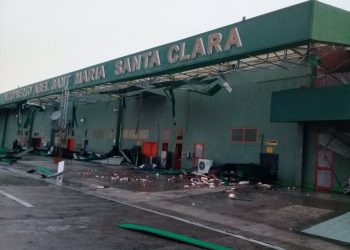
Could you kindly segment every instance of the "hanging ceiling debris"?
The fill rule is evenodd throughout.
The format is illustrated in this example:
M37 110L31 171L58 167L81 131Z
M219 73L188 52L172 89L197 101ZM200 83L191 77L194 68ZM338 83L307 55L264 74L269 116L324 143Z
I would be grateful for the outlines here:
M121 82L113 83L108 83L90 87L70 91L70 101L86 103L90 103L88 96L94 94L108 94L127 97L134 96L138 96L140 92L147 92L155 94L159 94L158 89L162 89L167 92L170 88L176 90L188 91L205 95L213 96L224 86L226 81L221 77L227 73L232 72L251 71L264 69L269 70L279 67L283 68L287 70L296 65L306 65L310 50L308 45L294 47L291 49L275 51L254 56L238 60L230 61L172 74L168 74ZM61 98L61 93L30 99L31 105L50 105ZM16 108L15 104L3 106L3 108ZM317 46L328 46L324 44Z

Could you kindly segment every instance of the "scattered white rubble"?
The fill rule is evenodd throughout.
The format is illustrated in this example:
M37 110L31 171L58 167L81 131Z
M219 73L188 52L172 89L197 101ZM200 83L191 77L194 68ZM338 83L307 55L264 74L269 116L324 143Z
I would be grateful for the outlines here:
M122 177L124 178L120 178L119 181L121 182L125 182L129 181L129 178L127 177Z
M272 185L268 184L263 184L262 182L258 182L257 185L259 188L268 189L272 189Z
M233 199L236 198L237 195L234 193L230 193L229 196L229 198Z
M228 198L233 199L235 199L238 195L237 191L236 193L236 189L235 187L231 187L233 188L226 189L226 193L228 193Z
M240 185L248 185L251 183L248 181L241 181L237 184Z

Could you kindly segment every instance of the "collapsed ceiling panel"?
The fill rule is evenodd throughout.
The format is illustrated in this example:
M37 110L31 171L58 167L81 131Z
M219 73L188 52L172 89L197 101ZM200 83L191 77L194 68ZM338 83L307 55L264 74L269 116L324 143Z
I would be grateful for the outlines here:
M170 88L188 91L206 95L213 95L219 91L223 86L218 81L223 74L246 71L265 70L271 70L277 68L282 68L288 70L288 68L308 64L311 48L321 48L331 46L327 44L308 44L287 49L274 51L250 56L242 59L229 61L172 74L168 74L146 77L139 79L113 83L109 82L107 83L74 90L70 90L70 101L80 101L84 102L84 97L94 94L109 94L119 96L134 96L143 91L147 91L151 92L156 89L163 89ZM61 98L61 94L54 94L37 98L29 100L33 103L41 104L46 103L52 103L53 101ZM5 108L15 108L16 104L6 105Z

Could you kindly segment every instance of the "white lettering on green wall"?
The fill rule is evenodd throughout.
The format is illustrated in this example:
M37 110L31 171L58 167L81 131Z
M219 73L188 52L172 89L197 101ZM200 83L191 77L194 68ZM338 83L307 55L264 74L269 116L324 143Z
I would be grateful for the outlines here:
M59 90L63 89L67 84L69 84L70 79L71 75L67 75L59 77L53 79L51 85L51 89L52 91Z
M155 50L151 55L149 64L149 68L153 68L155 66L160 66L160 59L158 50Z
M35 94L39 94L47 92L49 90L48 86L48 82L46 81L42 82L40 82L35 84L34 87L35 85Z
M88 83L90 82L99 80L107 78L106 77L105 72L104 65L100 65L100 66L93 67L80 71L76 72L75 75L74 80L74 84L78 85L79 84Z
M197 55L201 56L206 55L206 52L204 47L203 40L202 38L197 38L193 49L192 52L191 57L192 59L197 57Z
M33 89L31 85L30 86L22 87L5 93L5 101L10 101L21 98L26 98L32 95L33 91Z
M179 46L178 45L174 45L169 48L167 58L169 63L174 63L178 60L179 56L176 52L180 51L179 50Z
M229 35L226 42L224 50L225 49L226 51L230 49L232 45L236 45L237 48L242 47L242 45L239 33L237 28L233 27L230 31Z
M115 67L114 74L118 76L118 75L122 75L124 74L151 68L159 66L161 66L161 62L158 50L152 50L154 51L149 51L141 54L128 57L115 61Z
M183 43L172 45L168 50L167 57L168 63L172 64L183 61L194 59L198 57L202 57L204 56L213 54L214 50L217 53L222 53L223 51L222 46L225 52L235 47L238 48L242 47L242 44L238 30L236 27L232 27L225 41L223 41L223 35L219 32L208 35L208 38L205 44L202 37L197 37L193 46L188 48L186 42L181 42ZM188 50L190 50L191 54L187 54Z
M220 33L215 33L208 36L208 43L207 54L212 54L214 48L217 53L218 53L222 52L221 45L220 47L220 43L222 40L222 34Z
M180 61L184 61L190 59L190 55L186 54L185 55L186 47L186 43L184 42L180 44L180 50L179 55L180 53L179 57Z
M41 96L60 93L66 86L71 89L82 88L105 82L116 83L128 78L148 76L155 73L159 74L163 71L170 72L175 69L179 69L194 65L198 63L221 61L225 60L230 56L234 56L236 51L240 55L238 50L243 46L237 27L231 26L193 37L142 52L132 55L106 62L102 64L77 71L61 76L10 91L0 95L0 105L23 99L28 99Z

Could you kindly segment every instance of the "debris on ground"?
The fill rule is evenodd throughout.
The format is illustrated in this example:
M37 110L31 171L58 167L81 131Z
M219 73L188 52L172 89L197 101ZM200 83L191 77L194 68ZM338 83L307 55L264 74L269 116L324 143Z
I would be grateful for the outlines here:
M128 177L123 177L118 180L121 182L129 182L132 180Z
M257 185L257 187L263 189L267 189L271 190L272 189L272 185L268 184L265 184L261 182L258 182Z
M226 189L226 193L228 194L228 198L233 200L246 201L254 201L251 199L241 198L239 197L239 193L237 192L237 188L233 187L229 189Z
M146 234L151 234L165 238L189 244L200 247L206 249L216 249L227 250L231 249L224 246L208 242L193 238L188 237L184 235L178 234L173 232L155 228L134 224L120 224L119 227L121 228L138 231L148 233Z
M248 181L242 181L238 182L238 185L248 185L251 183Z
M17 155L16 152L17 151L9 151L4 148L0 147L0 164L3 165L10 165L17 161L17 160L21 159L21 155Z
M236 189L235 187L231 187L233 188L226 189L226 193L228 193L228 197L231 199L235 199L238 195L237 191L236 193Z
M64 171L64 161L62 161L58 163L57 172L56 172L53 170L45 167L39 166L38 165L35 169L31 169L26 172L32 174L36 172L38 172L44 178L50 178L55 177L62 174Z
M0 156L0 165L10 165L14 163L19 159L20 159L20 158L12 156Z
M273 186L268 183L255 177L242 178L236 175L236 171L230 170L223 175L218 175L221 171L210 171L206 174L194 174L190 171L187 172L183 170L167 169L159 167L155 164L146 164L140 165L137 167L133 166L132 168L114 169L106 172L104 169L88 169L74 173L82 178L92 179L101 181L100 185L109 185L118 187L118 185L137 185L151 187L151 186L163 181L167 182L171 185L177 185L181 188L182 187L185 192L190 189L214 189L220 187L236 187L237 189L254 188L265 190L273 190ZM231 192L233 193L228 197L232 199L237 199L238 192Z
M230 193L229 196L229 198L233 199L236 198L237 195L234 193Z
M224 185L224 182L220 181L218 177L211 175L213 176L195 176L191 178L190 177L191 186L194 187L204 187L215 188L213 187Z
M129 164L132 164L133 163L129 157L127 156L123 150L118 151L120 152L120 153Z
M184 173L180 170L168 169L161 168L154 164L152 166L148 164L143 164L136 168L135 169L140 173L155 174L156 176L163 175L181 175Z
M107 158L98 160L92 160L91 162L103 164L112 165L119 165L123 162L124 158L119 156L115 156Z
M19 157L21 157L26 154L34 150L34 149L35 148L31 147L27 149L14 155L14 156Z
M152 165L150 164L143 164L139 166L138 167L142 169L150 169L148 168L154 169L158 166L157 165L153 163Z

